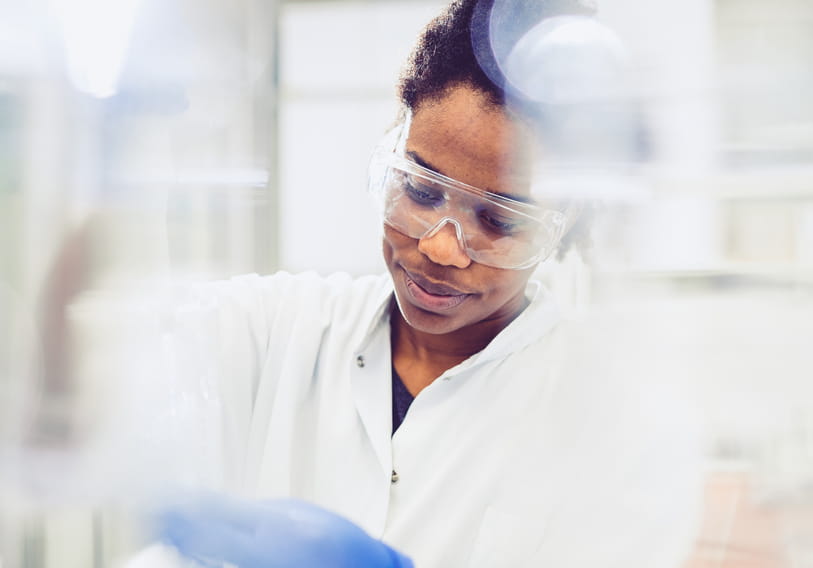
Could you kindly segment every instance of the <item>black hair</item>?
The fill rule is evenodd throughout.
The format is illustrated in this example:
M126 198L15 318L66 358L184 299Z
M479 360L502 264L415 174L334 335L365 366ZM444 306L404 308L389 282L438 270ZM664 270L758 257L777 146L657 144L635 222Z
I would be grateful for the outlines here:
M506 43L514 43L528 30L542 19L560 15L594 15L595 9L583 0L454 0L424 28L401 74L398 86L399 98L406 107L413 111L425 101L441 98L453 87L466 85L484 94L493 105L502 106L506 101L505 82L489 43L489 25L492 17L500 21L500 29L507 33Z
M461 86L468 86L485 95L487 101L494 106L506 107L509 95L506 91L506 82L497 63L489 41L489 24L496 17L507 36L503 40L509 45L517 41L532 27L545 18L562 15L595 15L595 9L589 0L454 0L424 28L401 74L398 85L398 95L404 107L414 112L423 102L439 100L452 89ZM590 228L593 215L593 207L585 207L580 216L563 240L557 252L559 259L574 248L585 254L590 248Z

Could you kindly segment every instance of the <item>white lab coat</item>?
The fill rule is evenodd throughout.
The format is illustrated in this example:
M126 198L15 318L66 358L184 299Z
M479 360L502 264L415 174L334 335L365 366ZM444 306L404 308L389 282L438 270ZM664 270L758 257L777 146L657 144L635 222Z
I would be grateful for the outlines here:
M585 322L561 322L555 305L543 287L531 281L527 289L531 305L479 353L443 374L417 396L399 430L391 437L391 373L389 311L393 288L389 276L362 277L277 274L269 277L247 276L185 290L176 323L204 307L215 333L214 372L219 378L223 423L224 481L228 487L256 498L292 496L315 502L347 517L413 558L418 568L471 567L678 568L691 544L698 498L698 464L690 418L652 369L632 369L617 351L617 339L600 336Z

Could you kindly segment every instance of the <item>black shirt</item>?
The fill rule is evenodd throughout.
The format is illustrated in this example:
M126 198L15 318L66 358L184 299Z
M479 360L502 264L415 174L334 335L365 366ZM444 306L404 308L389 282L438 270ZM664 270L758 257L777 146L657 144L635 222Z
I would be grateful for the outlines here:
M392 433L394 434L403 421L414 398L409 392L403 383L400 377L392 365Z

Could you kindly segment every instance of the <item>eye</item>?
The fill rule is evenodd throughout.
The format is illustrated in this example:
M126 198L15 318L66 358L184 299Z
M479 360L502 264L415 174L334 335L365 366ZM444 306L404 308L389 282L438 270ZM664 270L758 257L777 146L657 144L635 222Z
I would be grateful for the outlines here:
M516 215L510 215L493 211L483 207L478 213L478 217L482 225L488 230L502 236L516 236L526 232L529 228L529 222L526 220Z
M445 199L443 192L420 183L416 181L411 177L407 177L404 181L404 191L412 201L418 204L428 206L439 206Z

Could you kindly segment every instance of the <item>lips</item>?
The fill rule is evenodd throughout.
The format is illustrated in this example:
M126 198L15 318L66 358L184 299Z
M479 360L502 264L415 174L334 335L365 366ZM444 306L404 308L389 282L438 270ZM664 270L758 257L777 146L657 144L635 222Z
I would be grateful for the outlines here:
M404 278L407 292L418 306L430 311L441 311L451 309L459 305L473 294L471 294L447 284L433 282L420 275L410 273L404 269Z

